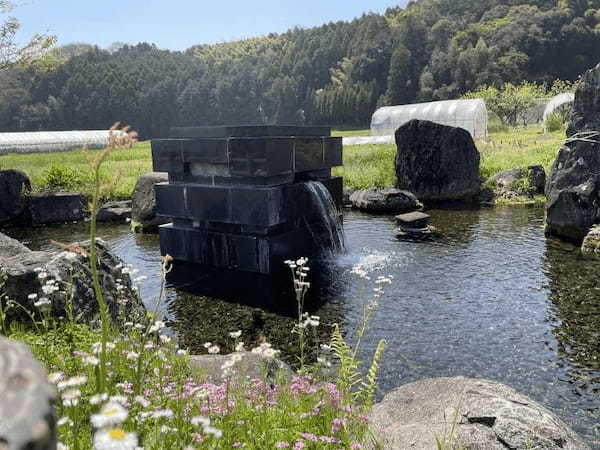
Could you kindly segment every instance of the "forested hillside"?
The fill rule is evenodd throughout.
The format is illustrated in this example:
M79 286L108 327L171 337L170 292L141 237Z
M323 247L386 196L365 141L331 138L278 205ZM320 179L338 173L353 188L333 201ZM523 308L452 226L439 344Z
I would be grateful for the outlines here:
M527 80L550 83L555 79L574 80L585 70L600 62L600 0L418 0L403 8L388 9L383 15L368 14L349 22L337 22L310 29L293 29L284 33L224 44L195 46L184 52L165 51L148 44L112 48L111 52L87 46L58 48L50 59L27 69L14 68L0 72L0 131L82 129L105 128L117 119L130 124L145 138L165 135L170 126L233 123L301 123L343 125L361 125L369 122L371 114L378 105L454 98L480 85Z

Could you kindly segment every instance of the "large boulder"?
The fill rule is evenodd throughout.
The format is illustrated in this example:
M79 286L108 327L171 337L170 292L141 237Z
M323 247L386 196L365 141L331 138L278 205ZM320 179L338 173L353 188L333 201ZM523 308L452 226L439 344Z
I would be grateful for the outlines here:
M169 218L157 217L155 191L154 187L156 183L168 182L168 174L161 172L152 172L139 178L136 183L132 198L132 211L131 213L132 227L136 232L156 232L160 225L171 222Z
M41 251L32 251L15 240L0 233L0 277L5 278L3 289L8 298L33 312L41 308L35 304L44 298L48 298L52 304L47 307L55 317L65 317L68 303L72 297L74 315L87 322L94 320L98 313L98 305L93 287L88 255L89 246L83 245L79 247L75 244L69 249L59 249L53 252ZM120 317L131 317L140 316L146 311L121 260L111 252L105 243L98 238L96 245L97 249L99 275L105 299L114 320ZM18 320L27 319L19 308L13 308L8 311L10 319ZM59 290L54 293L48 286L48 281L53 279Z
M0 170L0 226L18 224L26 221L27 213L27 196L31 189L31 182L25 173L17 170Z
M436 439L450 438L453 429L453 443L443 448L463 448L467 450L518 450L533 449L556 450L589 450L588 446L559 418L539 404L509 387L493 381L460 377L428 379L405 385L387 394L381 403L376 404L369 416L370 422L386 450L432 450L436 448Z
M415 195L410 192L401 190L394 188L388 188L382 189L372 188L365 190L359 190L352 193L349 198L354 208L371 213L396 214L400 214L414 211L421 207L421 205Z
M412 120L398 128L395 134L397 149L395 165L396 164L397 188L412 192L423 202L467 201L476 200L480 190L479 168L480 156L471 136L466 130L422 120Z
M56 420L53 403L56 397L54 389L48 382L46 373L34 358L30 350L26 345L0 337L0 448L15 450L55 450L57 445Z
M560 149L546 186L547 206L546 229L548 233L567 239L581 242L593 224L600 222L600 143L600 91L600 64L583 75L578 84L567 134L568 138L564 146Z

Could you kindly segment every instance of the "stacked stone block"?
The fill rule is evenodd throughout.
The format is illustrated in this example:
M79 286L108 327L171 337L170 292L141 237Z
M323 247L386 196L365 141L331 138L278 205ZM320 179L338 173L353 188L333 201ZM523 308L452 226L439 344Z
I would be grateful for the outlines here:
M284 264L283 260L316 253L315 234L325 235L320 209L315 206L314 194L307 187L305 181L313 180L322 182L328 190L338 208L342 206L342 178L331 176L331 168L342 165L342 139L331 136L328 127L247 126L225 127L201 127L173 128L169 139L152 140L153 167L155 171L168 172L169 182L156 185L157 214L172 218L172 222L160 228L161 250L163 254L169 254L176 259L218 268L234 269L269 274Z

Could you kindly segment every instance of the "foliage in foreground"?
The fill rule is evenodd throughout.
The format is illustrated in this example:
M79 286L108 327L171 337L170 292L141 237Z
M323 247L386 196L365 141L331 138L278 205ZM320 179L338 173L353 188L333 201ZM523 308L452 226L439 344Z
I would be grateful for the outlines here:
M142 320L134 321L122 317L114 324L100 286L96 251L96 215L103 190L111 189L113 185L103 185L101 178L102 165L118 147L131 147L133 135L122 142L111 138L107 148L93 155L87 154L92 182L89 259L99 313L99 327L79 323L73 313L72 296L41 268L36 269L38 278L45 281L41 291L29 294L37 311L25 311L32 321L26 325L7 321L6 311L11 308L25 309L4 296L0 282L0 331L9 337L27 342L51 374L48 379L56 385L60 395L56 406L61 448L109 450L137 449L140 444L149 449L184 448L344 448L359 449L370 435L365 416L372 404L377 382L377 373L385 342L379 343L371 366L363 379L356 356L360 342L383 290L382 285L392 280L380 276L375 282L373 300L365 305L363 323L354 349L347 345L338 327L334 327L331 346L323 346L330 356L320 357L315 365L305 364L305 333L308 328L320 326L318 317L310 316L303 311L304 297L309 287L307 260L287 261L292 273L298 308L298 321L293 330L300 342L299 373L290 380L279 377L273 381L266 376L233 383L233 366L243 358L237 353L230 355L222 365L224 380L214 381L194 372L188 364L187 352L179 348L164 331L166 325L149 312ZM51 315L53 299L67 297L65 316L58 320ZM320 366L340 366L335 381L318 378ZM251 351L267 357L276 357L278 352L266 342ZM245 351L240 330L229 334L237 351ZM163 273L160 300L172 260L167 255L162 262ZM218 346L207 342L204 346L211 355L221 352ZM135 273L135 269L120 267L124 279ZM356 274L368 280L367 275L357 269Z

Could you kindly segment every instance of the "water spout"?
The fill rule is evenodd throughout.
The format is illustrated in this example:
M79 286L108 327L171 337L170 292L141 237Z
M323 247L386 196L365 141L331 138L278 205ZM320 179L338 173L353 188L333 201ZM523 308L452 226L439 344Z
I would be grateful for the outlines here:
M345 238L341 216L329 191L320 181L306 181L305 185L312 199L312 203L317 210L320 221L320 225L324 228L323 232L319 232L308 224L308 227L315 241L322 250L328 249L339 254L345 252Z

